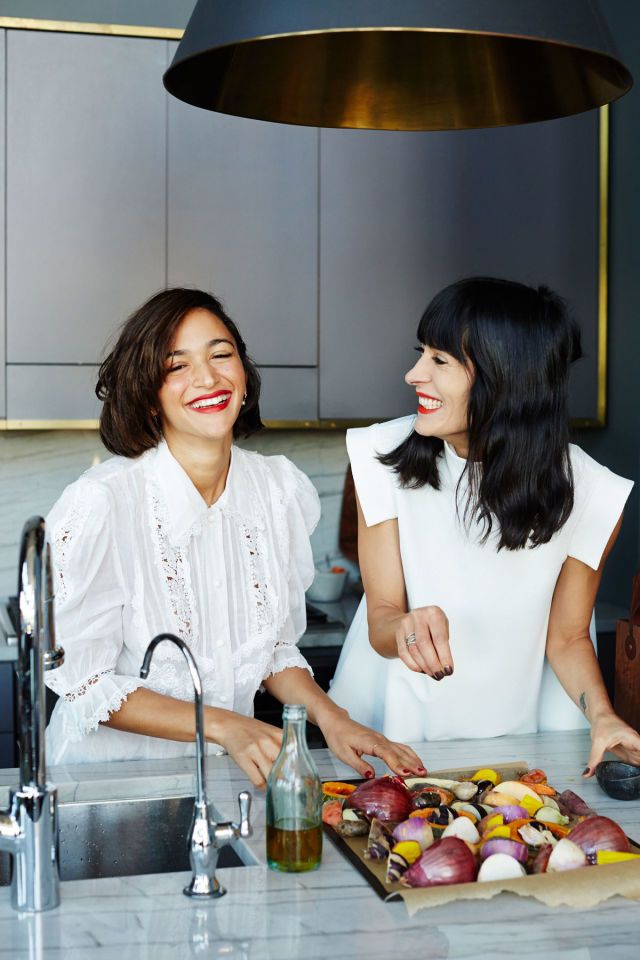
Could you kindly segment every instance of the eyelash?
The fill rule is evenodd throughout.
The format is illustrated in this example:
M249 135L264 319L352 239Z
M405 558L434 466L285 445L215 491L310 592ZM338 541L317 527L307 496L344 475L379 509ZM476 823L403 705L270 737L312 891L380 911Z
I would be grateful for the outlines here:
M432 358L434 362L438 365L446 365L447 361L440 356L434 355ZM421 345L414 347L414 350L424 356L425 347Z
M223 359L227 359L233 355L230 351L229 353L217 354L212 355L211 359L217 359L215 360ZM183 369L187 365L183 364L180 364L169 367L167 372L170 373L177 372Z

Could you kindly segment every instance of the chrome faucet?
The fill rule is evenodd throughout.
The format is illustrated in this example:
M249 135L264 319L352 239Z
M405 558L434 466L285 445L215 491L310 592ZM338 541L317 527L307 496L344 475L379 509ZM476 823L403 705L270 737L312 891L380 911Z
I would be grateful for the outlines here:
M20 787L11 791L9 810L0 812L0 849L14 855L11 889L11 905L20 912L36 912L51 909L60 904L57 820L57 791L46 780L45 741L46 721L44 671L61 666L64 660L64 649L56 647L53 604L54 596L50 547L45 537L45 525L42 517L34 516L27 521L22 532L18 575L19 629L17 674L17 710L19 727Z
M153 638L147 647L140 672L142 678L147 679L154 650L163 641L169 641L178 646L187 661L194 687L196 734L196 794L192 824L188 843L192 870L192 880L182 891L187 897L214 898L223 896L227 891L218 881L215 874L220 847L240 837L249 837L252 832L250 820L251 794L245 790L239 793L240 824L230 822L216 823L210 818L206 787L205 747L202 687L198 668L189 647L183 640L170 633L162 633Z

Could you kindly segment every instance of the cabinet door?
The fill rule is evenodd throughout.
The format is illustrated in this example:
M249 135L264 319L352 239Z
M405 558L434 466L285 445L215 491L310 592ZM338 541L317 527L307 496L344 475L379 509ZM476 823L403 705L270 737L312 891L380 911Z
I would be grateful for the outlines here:
M62 364L96 362L108 337L138 304L165 284L165 177L166 99L161 80L167 57L166 41L9 30L7 41L7 318L7 360L9 364Z
M5 286L5 238L6 234L5 223L5 190L0 188L0 418L4 418L6 414L6 367L5 347L6 343ZM0 89L0 184L5 183L5 176L6 84L1 84ZM6 31L2 30L0 34L0 76L6 76L5 68L6 56Z
M246 340L249 351L261 365L315 366L317 362L317 256L318 246L317 179L318 131L221 115L197 109L170 97L168 137L168 285L196 286L209 290L221 299Z
M382 419L415 412L415 396L402 378L414 362L417 324L428 301L444 286L467 275L500 276L536 285L544 283L567 298L582 327L586 358L576 367L572 382L572 415L592 418L597 406L598 237L598 111L558 121L502 129L438 133L410 133L325 130L321 131L320 296L320 417Z

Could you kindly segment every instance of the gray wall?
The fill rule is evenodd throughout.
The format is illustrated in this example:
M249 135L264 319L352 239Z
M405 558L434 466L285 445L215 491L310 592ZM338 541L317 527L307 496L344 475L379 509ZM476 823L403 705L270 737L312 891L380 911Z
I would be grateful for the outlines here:
M631 579L640 562L640 514L639 510L640 462L640 408L639 385L640 363L640 264L639 260L640 194L640 4L623 0L600 0L600 6L608 22L622 60L635 76L635 86L622 100L611 107L610 181L609 326L608 402L607 426L600 430L582 432L576 439L589 454L615 471L635 481L636 486L627 507L623 527L606 569L600 594L601 598L627 607L630 599Z

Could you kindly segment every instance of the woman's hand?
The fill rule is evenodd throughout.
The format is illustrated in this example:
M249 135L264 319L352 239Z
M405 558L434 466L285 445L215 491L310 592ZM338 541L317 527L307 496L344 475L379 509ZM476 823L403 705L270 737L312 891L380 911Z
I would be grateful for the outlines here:
M264 722L229 711L216 710L215 724L208 724L205 719L207 740L211 740L224 746L230 756L248 777L255 787L264 789L269 774L280 749L282 741L282 730ZM224 719L219 718L224 712Z
M332 753L363 776L369 778L374 776L375 772L371 765L362 759L363 755L374 756L384 761L393 772L401 776L418 775L425 775L427 771L422 761L409 746L390 741L383 735L352 720L345 711L335 710L327 717L318 720L318 724Z
M583 773L585 777L593 776L597 764L603 759L605 752L609 750L614 753L625 762L635 765L640 765L640 734L627 724L613 712L607 712L593 721L591 727L592 748L587 767Z
M449 644L449 624L445 612L435 605L413 609L402 617L395 632L398 656L409 669L415 672L423 673L439 681L453 673L453 660Z

